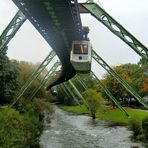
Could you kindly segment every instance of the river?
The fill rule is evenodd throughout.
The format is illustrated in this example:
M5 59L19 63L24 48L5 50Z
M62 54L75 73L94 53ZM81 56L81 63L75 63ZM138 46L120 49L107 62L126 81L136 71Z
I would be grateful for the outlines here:
M128 128L117 126L113 127L109 127L105 126L107 121L99 120L93 121L90 117L82 115L74 115L70 113L66 112L62 110L57 107L55 107L55 111L52 116L51 121L51 123L45 122L45 128L42 135L41 134L40 142L41 148L145 148L139 143L135 143L131 141L129 137L132 133L126 129Z

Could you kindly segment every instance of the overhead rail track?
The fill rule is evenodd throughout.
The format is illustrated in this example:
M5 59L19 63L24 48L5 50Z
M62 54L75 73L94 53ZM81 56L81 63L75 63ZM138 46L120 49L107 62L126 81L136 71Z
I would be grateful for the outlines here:
M25 0L13 0L13 1L29 20L33 25L39 32L53 49L59 58L62 64L62 72L58 80L52 84L48 86L48 89L55 85L65 81L69 79L75 75L76 73L71 63L70 62L70 54L69 50L71 49L71 44L73 40L81 40L85 38L81 24L81 21L76 0L66 0L62 1L56 0Z

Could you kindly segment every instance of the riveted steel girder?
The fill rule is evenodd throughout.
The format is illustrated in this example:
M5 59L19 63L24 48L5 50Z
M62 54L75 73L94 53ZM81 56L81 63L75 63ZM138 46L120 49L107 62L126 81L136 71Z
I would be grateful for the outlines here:
M80 106L81 106L81 105L78 100L74 92L72 91L71 90L66 83L62 83L64 84L60 84L63 86L63 90L64 88L66 92L67 90L68 94L70 94L76 103Z
M79 76L78 74L75 76L76 78L79 82L80 84L81 82L81 84L85 90L89 88L87 86Z
M12 38L13 38L16 33L25 21L26 19L25 15L20 11L18 11L14 17L8 25L3 32L0 37L0 51L4 49Z
M96 60L96 62L100 65L110 74L119 82L122 86L136 98L144 107L148 109L148 105L136 91L122 78L105 62L93 49L92 53L92 57Z
M114 102L117 107L123 112L125 116L129 117L128 113L126 111L119 103L113 96L111 93L106 87L98 78L91 70L91 73L84 76L94 77L98 84L101 88L106 94L109 98L110 100ZM79 78L82 77L77 75L77 77L80 83L84 86L85 86L86 91L88 88L84 81L83 82L83 78Z
M62 84L57 85L61 88L59 89L62 89L65 93L65 94L68 98L72 98L71 97L73 98L67 90L65 88Z
M18 93L15 98L15 100L12 104L11 106L14 106L24 93L31 84L33 81L34 80L38 77L41 73L51 61L55 56L56 55L54 51L51 51L48 55L40 65L32 74L29 78L28 80L22 87Z
M52 79L52 75L56 72L55 71L58 67L59 65L60 67L60 62L56 62L47 73L43 79L42 80L40 86L38 86L34 89L29 98L29 102L31 102L36 94L41 88L45 86L45 88L47 84L50 79Z
M74 89L76 95L83 101L87 108L88 109L89 109L89 105L88 104L84 98L75 86L71 80L70 79L67 83Z
M109 90L107 88L98 78L94 73L94 72L91 71L91 74L94 78L95 76L96 81L97 79L98 84L101 88L106 94L112 102L114 102L115 105L123 112L125 116L129 117L129 114L127 112L119 103L113 96Z
M88 12L93 16L107 27L110 31L116 35L127 44L138 54L142 57L148 61L148 48L146 47L139 41L130 33L121 25L114 19L103 9L95 3L84 3L79 5L83 7L83 9L87 10L87 12ZM86 11L85 12L86 14Z

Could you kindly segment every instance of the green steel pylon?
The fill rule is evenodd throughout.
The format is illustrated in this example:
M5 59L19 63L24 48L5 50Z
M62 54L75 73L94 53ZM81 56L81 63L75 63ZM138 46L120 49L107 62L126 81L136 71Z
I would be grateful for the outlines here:
M22 87L16 96L15 100L14 101L11 105L12 106L14 106L24 93L31 84L33 81L33 80L37 78L46 67L51 61L55 56L56 55L54 51L52 50L49 54L40 65L32 74L29 78L28 80Z
M115 103L115 104L124 114L125 115L128 117L129 117L129 114L127 112L119 103L113 96L109 90L107 88L98 78L91 70L91 75L96 79L98 83L101 88L106 94L110 99L111 101Z
M64 83L60 86L64 87L62 88L66 90L65 91L69 92L67 93L70 94L76 103L80 106L81 106L81 105L78 100L74 93L75 92L72 92L68 86Z
M58 85L60 89L63 89L61 90L66 93L64 94L69 98L73 98L70 94L65 88L62 84L60 84Z
M78 74L74 77L78 80L79 84L80 82L81 84L86 91L88 88L81 78L80 78Z
M1 35L0 38L0 51L1 51L6 47L9 42L14 36L19 29L25 21L26 19L25 15L20 11L18 11L12 20L8 25Z
M84 4L79 4L81 5L93 16L107 27L110 31L116 35L127 44L137 53L142 57L148 61L148 51L147 47L146 47L140 42L130 33L114 19L103 9L95 3L82 3Z
M122 85L123 85L125 89L133 95L144 107L148 109L148 105L141 97L127 82L116 73L105 61L93 50L92 52L92 56L96 61L99 65L100 65L110 74Z
M52 77L52 76L57 68L58 68L59 65L60 67L60 62L56 62L47 73L43 79L42 80L40 86L38 86L34 89L29 98L29 102L31 102L36 94L41 88L45 86L45 88L48 82Z
M111 93L102 82L98 79L96 75L91 71L90 75L86 75L90 77L92 75L97 81L97 82L101 88L106 94L110 99L110 101L111 99L113 103L114 102L117 107L123 112L125 116L129 117L128 113L127 112L119 103L113 96ZM84 81L83 83L83 79L79 78L79 76L77 76L80 83L84 85L82 86L85 86L86 90L89 88L87 86Z
M76 95L83 101L87 108L88 109L89 109L89 105L88 104L84 98L81 94L77 89L71 80L67 81L67 83L73 88Z

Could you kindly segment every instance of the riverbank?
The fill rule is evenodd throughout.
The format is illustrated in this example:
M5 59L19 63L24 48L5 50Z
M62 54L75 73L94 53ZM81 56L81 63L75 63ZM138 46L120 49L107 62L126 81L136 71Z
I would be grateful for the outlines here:
M107 109L105 112L101 113L98 111L96 115L97 118L102 119L109 120L113 122L112 125L128 125L128 122L130 118L135 117L141 119L142 119L147 116L148 116L148 112L145 110L136 109L128 108L126 106L125 110L129 113L130 117L126 117L119 109ZM89 114L89 112L87 108L83 105L79 106L66 106L60 105L60 109L61 108L66 111L75 113L76 114Z

